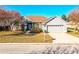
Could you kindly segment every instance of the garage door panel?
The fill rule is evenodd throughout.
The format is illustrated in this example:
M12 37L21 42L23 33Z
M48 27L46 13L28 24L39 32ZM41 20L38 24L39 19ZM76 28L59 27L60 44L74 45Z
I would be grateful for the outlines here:
M64 32L64 26L48 26L48 32Z

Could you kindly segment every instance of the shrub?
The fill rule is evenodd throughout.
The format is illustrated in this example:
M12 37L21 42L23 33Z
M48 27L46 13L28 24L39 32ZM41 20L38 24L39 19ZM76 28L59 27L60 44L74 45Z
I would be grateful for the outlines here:
M31 33L38 33L42 32L42 29L38 28L33 28L32 30L31 28Z
M73 32L74 29L72 28L67 28L67 32Z
M49 33L46 29L45 32L45 33Z

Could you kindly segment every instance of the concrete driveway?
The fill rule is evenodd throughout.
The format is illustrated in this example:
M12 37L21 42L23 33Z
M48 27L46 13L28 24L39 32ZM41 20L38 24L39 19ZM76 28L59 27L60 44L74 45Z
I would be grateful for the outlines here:
M79 44L79 38L78 38L67 33L50 33L48 34L52 37L56 39L52 41L54 42L52 43L57 44L55 43L59 44L57 43L62 43L66 44L64 43L71 44Z

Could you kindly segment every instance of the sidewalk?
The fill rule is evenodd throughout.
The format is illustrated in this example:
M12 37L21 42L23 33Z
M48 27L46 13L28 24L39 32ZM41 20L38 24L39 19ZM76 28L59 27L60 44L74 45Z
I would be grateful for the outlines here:
M22 54L31 53L34 51L42 51L46 48L51 46L53 44L47 43L0 43L0 54L3 53L13 53L11 54L16 53L16 54L19 53L21 54L22 52Z

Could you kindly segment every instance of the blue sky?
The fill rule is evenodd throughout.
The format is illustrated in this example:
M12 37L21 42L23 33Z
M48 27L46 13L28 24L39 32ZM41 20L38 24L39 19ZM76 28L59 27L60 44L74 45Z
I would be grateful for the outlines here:
M5 9L10 10L16 10L17 11L23 16L36 15L48 16L49 17L56 16L60 16L64 14L68 15L70 11L75 10L73 9L79 8L79 6L77 5L7 5L6 4Z

